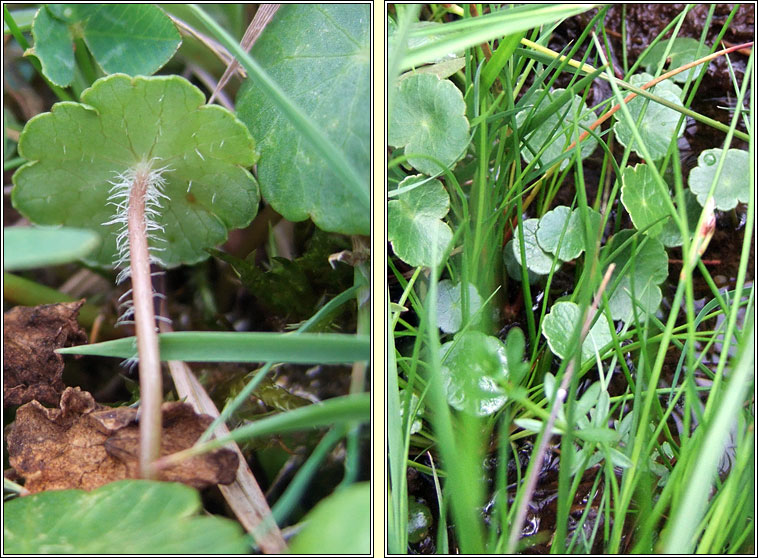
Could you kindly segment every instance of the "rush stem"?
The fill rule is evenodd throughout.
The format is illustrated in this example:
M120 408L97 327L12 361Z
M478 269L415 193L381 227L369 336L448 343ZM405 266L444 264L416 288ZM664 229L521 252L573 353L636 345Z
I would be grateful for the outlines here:
M155 477L156 473L152 463L159 457L162 423L161 418L162 384L158 338L155 327L156 323L153 302L148 243L145 216L145 208L149 169L137 173L131 192L128 207L128 229L133 303L139 363L140 395L140 447L139 460L141 477L148 479Z

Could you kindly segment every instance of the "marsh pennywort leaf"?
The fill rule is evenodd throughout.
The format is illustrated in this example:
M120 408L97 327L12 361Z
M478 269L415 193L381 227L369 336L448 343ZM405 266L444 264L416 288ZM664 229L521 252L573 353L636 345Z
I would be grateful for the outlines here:
M668 256L662 244L658 239L647 236L638 236L637 241L632 240L629 244L615 255L612 260L616 265L609 284L609 289L620 275L618 286L609 295L609 306L613 319L627 322L633 319L633 307L642 318L647 313L654 313L659 306L662 296L659 286L668 276ZM622 230L611 238L603 250L601 257L605 258L622 245L636 233L631 230Z
M574 141L585 131L583 127L589 127L598 117L584 105L580 96L573 94L569 103L564 104L555 112L547 117L545 121L522 139L521 155L527 163L531 162L543 148L547 146L540 156L535 168L539 169L560 156L569 145ZM582 141L580 150L582 159L590 156L598 144L593 136L589 136ZM566 89L556 89L546 93L543 103L553 103ZM530 116L531 110L527 109L520 112L516 115L516 122L519 126L523 125ZM577 131L574 133L573 119L579 114ZM535 98L540 98L544 90L536 90L534 94ZM560 168L563 169L569 164L567 159L561 162Z
M462 307L462 294L461 283L454 283L449 280L439 281L438 288L437 311L437 322L440 329L447 333L457 333L463 324ZM468 288L468 316L472 316L481 308L482 300L475 285L469 283Z
M505 267L509 277L519 282L522 280L521 269L521 264L516 259L513 248L514 239L510 239L503 250L503 258ZM538 281L543 278L543 276L535 273L527 268L527 275L529 284L534 284Z
M627 106L651 157L655 160L662 158L666 153L673 137L681 137L684 132L684 124L677 127L681 114L675 110L637 95ZM647 90L678 106L682 106L681 100L682 90L670 80L665 80ZM620 111L613 116L618 120L614 128L619 141L626 147L630 146L634 141L631 127ZM632 75L629 81L634 86L639 87L651 81L654 77L647 73ZM632 148L640 157L644 157L640 151L639 146L633 144ZM636 125L643 108L647 103L647 107L641 121Z
M715 208L721 210L729 210L735 208L738 202L748 203L751 185L750 158L747 151L736 149L728 149L726 155L726 159L714 191ZM723 149L715 148L702 151L698 157L698 164L689 174L689 185L701 206L704 205L714 179L717 167L722 155Z
M421 174L405 178L397 188L402 189L417 183L420 185L398 195L396 199L389 201L387 206L388 216L388 238L396 255L405 262L413 267L439 265L452 239L453 234L449 226L441 220L449 212L449 195L439 180L426 180Z
M348 4L294 4L281 6L250 52L265 71L279 86L346 156L358 175L365 178L365 188L370 189L370 18L368 5ZM346 234L370 234L370 213L366 205L331 169L255 82L248 78L237 97L238 116L249 128L254 137L260 138L261 159L257 169L263 195L275 210L291 221L301 221L310 217L321 230Z
M677 68L694 61L707 54L709 49L707 45L700 45L700 42L693 38L685 37L680 37L673 40L667 58L667 64L662 65L665 68ZM661 60L666 52L670 42L667 40L663 40L648 50L642 59L642 63L648 73L652 74L656 73ZM679 83L685 83L690 72L700 68L691 68L673 76L672 80Z
M580 306L570 301L562 301L553 305L549 314L545 316L542 325L542 332L545 337L552 352L562 359L571 358L574 354L575 345L571 344L572 338L582 319ZM594 324L590 329L581 347L581 359L582 363L595 358L595 354L603 349L612 339L609 329L608 321L603 314L599 314Z
M72 42L74 37L81 36L98 64L107 73L125 73L131 75L152 75L169 61L181 44L181 37L170 18L158 6L142 4L104 4L80 6L72 4L51 4L41 7L35 18L33 29L34 45L33 52L40 60L44 74L54 83L62 87L70 85L74 77L74 52Z
M95 230L101 237L101 246L85 260L95 265L110 266L116 255L116 235L120 225L102 226L112 218L115 209L107 201L116 176L140 163L152 161L155 166L166 167L163 211L154 218L164 229L159 240L149 240L157 256L165 266L199 262L208 257L207 249L225 241L229 229L246 226L257 213L259 195L257 183L248 170L257 160L254 142L246 127L223 107L205 105L203 93L183 78L176 76L134 77L117 74L100 79L82 93L81 103L65 102L55 104L51 111L34 117L27 124L19 139L19 153L28 160L14 175L13 205L34 223L45 225L64 225Z
M559 206L544 215L539 221L536 236L540 247L546 252L557 255L561 261L568 261L578 258L585 249L585 227L580 210L577 208L572 211L567 206ZM590 208L586 208L592 231L596 232L601 220L601 215Z
M289 551L294 554L368 554L371 549L371 487L369 482L359 482L336 491L319 502L304 518L304 528L293 538Z
M244 553L250 549L237 522L218 517L201 516L201 498L196 490L178 483L156 482L141 480L127 480L111 483L89 492L82 490L47 491L6 502L4 513L4 551L16 554L105 554L119 552L158 554L206 554Z
M413 419L410 428L410 434L415 434L421 431L423 425L421 417L423 414L425 405L422 402L419 407L419 398L415 393L411 392L410 395L410 405L409 410ZM399 393L399 398L401 402L400 411L401 421L404 419L405 407L404 401L408 398L408 391L405 389L401 389Z
M477 416L488 416L499 410L508 401L503 384L508 375L508 360L504 345L496 338L477 331L470 330L456 336L455 340L444 344L440 349L440 354L443 359L440 372L449 404L456 409Z
M35 55L39 60L42 68L42 72L52 83L61 87L67 86L73 81L74 75L75 60L72 39L66 24L51 15L46 6L42 6L37 12L32 23L32 33L34 44L29 54Z
M550 272L553 262L556 258L542 249L539 244L537 238L537 230L539 223L539 219L528 219L523 222L524 248L525 247L526 262L528 270L540 275L546 275ZM518 264L523 265L521 257L519 232L515 230L513 237L512 252L515 259ZM560 268L560 261L556 261L555 269Z
M660 198L660 192L653 173L647 164L638 164L633 167L629 166L623 170L621 196L621 200L628 213L636 229L640 230L645 229L646 234L655 237L662 231L669 213L665 205Z
M415 74L398 82L388 128L388 142L391 146L404 149L404 153L409 156L408 163L420 172L429 175L436 174L444 170L438 163L420 155L434 157L447 167L451 167L462 157L469 140L469 124L465 114L466 106L460 91L450 80L441 80L432 74Z

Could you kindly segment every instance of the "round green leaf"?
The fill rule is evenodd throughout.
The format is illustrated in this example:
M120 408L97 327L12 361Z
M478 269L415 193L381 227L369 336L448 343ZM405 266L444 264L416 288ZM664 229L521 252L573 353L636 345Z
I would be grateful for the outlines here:
M673 40L667 59L669 68L677 68L694 61L707 54L708 50L707 45L700 45L699 41L693 38L685 37L681 37ZM660 61L663 57L669 45L669 40L664 40L652 47L643 58L642 62L648 73L652 74L657 71ZM673 76L672 80L679 83L686 83L689 73L699 68L691 68Z
M82 94L80 103L65 102L54 105L51 112L38 115L28 122L19 139L19 153L29 161L14 174L13 206L33 222L44 225L62 225L94 229L101 237L100 249L86 259L95 265L110 266L117 255L116 237L120 224L102 225L112 219L116 208L108 203L109 193L119 175L136 165L151 162L154 169L165 168L162 174L165 182L161 213L153 218L163 229L159 238L151 238L150 244L159 260L166 266L198 262L208 257L206 250L224 241L229 229L246 226L256 214L259 201L258 186L247 168L256 162L255 144L245 126L223 107L206 105L202 92L179 76L130 77L117 73L99 80Z
M613 319L627 322L633 318L633 309L636 305L638 314L653 313L658 309L662 296L661 291L658 285L665 280L668 274L668 255L659 239L641 236L635 249L633 241L613 257L612 261L617 263L609 285L613 285L617 278L621 276L620 281L615 289L609 295L609 306ZM635 234L633 230L623 230L613 236L604 249L604 254L610 254ZM629 266L624 272L624 267L628 262Z
M370 183L370 18L368 5L332 4L283 4L255 44L251 53L265 71L344 154L359 175L365 177L367 191ZM291 221L301 221L309 217L323 230L348 234L370 234L370 216L362 199L341 181L281 112L252 80L247 80L237 98L238 115L256 138L261 138L261 160L257 168L263 196L278 212Z
M535 167L539 169L561 155L567 147L585 131L581 126L589 127L597 118L596 114L584 105L579 95L573 95L570 102L562 106L522 139L521 155L527 163L531 162L542 148L547 145ZM589 136L582 141L580 150L582 159L590 156L598 144L593 136ZM563 93L566 89L556 89L548 92L542 102L549 104ZM530 115L531 110L523 110L516 115L516 122L519 126L523 125ZM579 127L574 135L573 120L579 112ZM560 168L563 169L569 164L567 159L561 162ZM537 99L541 95L542 90L537 90L534 94Z
M100 242L99 236L94 231L83 229L61 228L8 227L3 230L3 268L7 271L62 264L74 261L85 256L94 250Z
M521 271L521 264L516 259L513 248L514 240L510 239L503 250L503 258L507 273L510 277L519 282L522 280ZM544 276L535 273L527 268L527 275L529 284L534 284Z
M524 245L527 262L527 268L533 272L540 275L547 275L552 267L554 256L545 252L539 245L537 238L538 219L529 219L523 222ZM520 241L518 231L514 231L512 250L515 260L519 265L523 265L521 258L520 245ZM556 262L556 269L560 268L560 262Z
M749 198L751 183L750 160L748 152L736 149L729 149L726 154L726 159L714 192L715 209L728 210L735 208L738 202L747 203ZM722 149L714 148L701 152L698 158L698 166L691 170L689 177L689 185L701 206L704 206L709 191L714 180L717 166L722 154Z
M539 221L536 237L540 247L546 252L557 255L560 260L567 261L575 259L585 251L585 227L582 221L581 211L577 208L572 211L567 206L559 206L544 215ZM601 218L599 213L587 207L588 216L593 230L597 230L600 224Z
M409 156L408 163L421 172L431 176L444 170L437 163L427 158L415 155L424 155L434 157L447 167L454 165L463 155L469 140L469 123L465 116L466 106L460 91L450 80L442 80L431 74L418 74L407 77L398 83L388 127L388 143L394 147L404 147L405 153Z
M501 385L508 375L508 361L504 345L495 337L476 331L468 331L457 336L455 340L444 344L440 351L443 361L440 372L447 396L448 402L454 408L476 416L487 416L496 412L505 404L507 397L504 389ZM450 353L445 356L449 349Z
M388 218L388 238L396 255L408 264L414 267L440 265L453 235L448 225L441 221L449 209L449 197L442 183L438 180L427 181L421 174L405 178L399 185L399 189L419 183L420 185L399 195L387 204Z
M644 106L647 105L644 116L638 126L639 133L646 146L651 157L655 160L662 158L666 153L673 137L681 137L684 132L684 125L677 127L681 114L675 110L642 97L638 95L627 104L630 114L636 124ZM663 80L648 91L678 106L682 106L680 99L682 91L678 86L669 80ZM627 147L634 141L632 131L621 111L614 114L617 121L614 129L620 142ZM633 75L630 79L630 84L639 87L652 80L653 76L646 73ZM641 157L645 157L636 145L632 149Z
M13 554L110 554L115 553L138 554L241 554L250 550L243 533L237 522L217 517L199 516L201 502L198 492L182 484L139 480L125 480L109 484L88 493L82 490L46 491L10 501L4 507L4 551Z
M660 194L653 173L646 164L639 164L632 167L627 167L623 170L622 181L621 201L629 214L634 225L639 230L646 229L646 235L657 236L662 231L669 213L665 205L660 198Z
M462 327L462 295L460 283L453 284L451 280L444 280L438 283L437 318L438 327L447 333L455 333ZM473 316L481 307L483 301L477 290L476 285L468 284L468 294L469 316Z
M414 393L410 393L411 401L409 410L413 417L412 423L410 427L410 434L415 434L421 431L423 425L421 417L424 407L423 403L419 408L419 397ZM400 389L399 396L401 402L408 397L406 389ZM400 411L401 421L402 421L405 411L405 405L401 403Z
M151 75L166 64L181 45L181 36L170 18L157 6L146 4L101 4L86 20L82 31L84 40L95 59L106 73L125 73L131 75Z
M42 67L42 73L53 83L61 87L66 87L73 81L75 61L72 39L66 24L51 15L46 6L42 6L37 12L32 23L32 35L34 39L33 53L39 60Z
M572 337L582 318L580 309L578 305L569 301L562 301L553 305L550 313L546 315L542 323L542 332L545 337L552 352L560 358L565 359L573 356L575 347L570 344ZM600 352L612 339L609 329L608 321L603 314L599 314L582 344L581 353L582 364L595 358L596 352Z
M371 493L370 482L357 483L337 491L323 500L308 513L304 519L304 527L292 540L289 551L294 554L346 554L359 555L371 553Z

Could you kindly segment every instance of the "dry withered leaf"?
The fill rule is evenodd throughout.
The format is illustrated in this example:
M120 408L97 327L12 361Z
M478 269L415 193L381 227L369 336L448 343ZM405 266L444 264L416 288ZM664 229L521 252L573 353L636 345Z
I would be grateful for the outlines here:
M32 307L15 307L4 314L4 361L3 366L4 380L3 385L4 405L20 405L34 400L51 405L58 405L64 386L62 376L64 365L62 356L54 351L59 348L87 343L86 333L79 326L76 320L79 311L85 300L75 302L55 304Z
M36 401L25 404L17 410L15 422L8 428L7 439L10 465L26 480L25 488L31 492L64 489L81 489L90 490L111 482L127 478L137 478L139 469L137 460L139 439L136 409L125 407L112 408L97 404L91 394L78 388L66 388L61 397L59 410L46 408ZM160 480L182 482L199 489L216 484L228 484L234 480L238 464L237 454L229 450L222 449L187 461L159 473ZM163 403L162 456L190 447L212 421L210 416L196 414L188 403Z

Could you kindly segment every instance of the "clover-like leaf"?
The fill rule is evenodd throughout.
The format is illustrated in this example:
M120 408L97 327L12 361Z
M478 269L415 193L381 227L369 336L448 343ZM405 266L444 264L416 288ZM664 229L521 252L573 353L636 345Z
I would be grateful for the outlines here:
M441 220L449 211L449 197L442 183L438 180L427 181L422 175L409 176L401 182L398 189L402 189L417 183L421 184L398 195L397 199L389 201L387 208L388 214L388 238L396 255L405 262L413 267L439 265L452 239L452 232L449 226Z
M13 554L107 554L118 552L133 554L243 554L250 549L238 524L225 518L201 516L201 500L198 491L181 484L140 480L126 480L108 484L90 492L79 490L48 491L12 500L4 505L4 551Z
M536 235L539 245L544 251L556 255L561 261L568 261L578 258L585 249L585 228L582 218L581 211L577 208L572 211L567 206L559 206L544 215L539 221ZM587 213L591 226L591 230L596 231L600 224L601 214L587 207Z
M591 110L587 109L578 95L573 95L570 102L562 106L555 112L546 118L544 122L524 137L522 143L521 155L527 163L531 162L542 148L547 145L535 167L539 169L561 155L566 148L584 132L582 126L588 127L598 118ZM589 136L582 141L580 150L582 159L590 156L598 144L593 136ZM544 102L549 103L553 101L563 93L565 89L556 89L548 92L545 97ZM523 110L516 115L516 122L520 126L526 121L530 114L530 110ZM579 125L574 135L573 118L579 113ZM561 162L560 169L564 168L569 164L567 159ZM533 94L540 97L542 90L538 90Z
M623 170L622 181L621 201L629 214L633 224L639 230L645 229L646 235L657 236L663 229L669 214L668 210L660 198L660 193L653 174L648 165L644 164L639 164L632 167L627 167Z
M684 132L684 124L677 127L681 114L675 110L637 95L627 105L632 118L636 124L643 108L647 104L644 116L637 126L641 137L646 146L650 156L655 160L662 158L666 153L673 137L681 137ZM682 90L670 80L664 80L648 90L658 96L678 106L682 106L681 100ZM614 115L617 120L614 130L620 142L627 147L634 142L632 129L620 111ZM639 87L652 80L653 76L646 73L632 75L629 82L634 86ZM641 157L644 157L638 145L633 145L632 149Z
M367 191L370 184L370 133L371 129L370 90L370 18L368 4L292 4L281 6L250 52L268 75L344 154L359 176L364 177ZM256 169L264 198L282 215L292 221L301 221L310 217L321 230L346 234L370 234L370 213L364 200L339 178L253 80L247 80L237 96L237 115L249 128L253 136L260 139L261 160Z
M113 218L114 207L108 203L109 192L118 176L137 165L147 163L162 169L166 199L162 201L163 210L153 218L164 230L149 242L162 263L167 266L196 262L208 258L207 249L225 241L229 229L246 226L257 213L259 195L257 183L248 170L257 160L254 142L245 126L223 107L206 105L202 92L179 76L130 77L122 74L116 74L99 80L82 94L80 103L64 102L54 105L51 112L38 115L28 122L19 139L19 153L29 161L15 173L12 200L15 207L33 222L44 225L63 225L93 229L101 235L101 246L86 260L97 265L110 266L116 255L117 224L103 226Z
M729 149L726 154L726 159L714 192L715 209L728 210L735 208L738 202L747 203L751 187L750 158L747 151L736 149ZM689 177L689 184L691 191L695 194L700 205L704 205L714 179L717 167L723 150L719 148L703 150L698 157L698 166L691 170Z
M582 318L581 310L577 304L569 301L563 301L553 304L550 313L546 315L542 323L542 332L545 337L552 352L562 359L570 358L574 353L575 346L571 344L572 337ZM595 354L603 349L612 339L609 329L608 321L603 314L599 314L594 324L590 329L581 347L581 359L583 363L595 358Z
M469 124L465 114L466 105L459 89L450 80L442 80L431 74L417 74L406 78L398 83L388 127L388 143L394 147L403 147L405 153L409 156L408 163L423 174L432 175L444 170L434 161L418 155L432 156L448 167L454 165L463 155L469 140Z
M694 61L708 52L707 45L700 45L699 41L693 38L687 37L679 37L674 39L668 54L667 60L669 68L677 68ZM642 63L645 67L648 73L656 73L661 59L664 55L669 45L669 41L665 40L651 47L642 59ZM671 77L674 82L682 83L686 82L689 74L693 69L691 68Z
M461 328L463 320L462 311L462 294L461 283L454 284L449 280L444 280L439 282L438 287L437 310L437 322L440 329L447 333L455 333ZM481 307L483 301L477 290L476 285L468 284L468 315L473 316Z
M499 410L507 401L506 393L502 384L508 375L508 360L505 348L497 338L477 331L470 330L456 336L455 340L444 344L439 351L444 360L440 372L447 396L448 402L454 408L476 416L488 416Z
M539 223L539 219L528 219L523 222L524 245L525 251L527 268L533 272L540 275L546 275L550 272L553 262L556 258L542 249L539 244L537 238L537 231ZM520 248L520 241L518 231L514 231L512 249L513 256L519 265L523 265ZM555 265L555 269L560 268L560 263L558 260Z
M35 17L32 32L35 42L32 52L40 59L43 73L54 83L62 87L70 85L74 78L75 59L72 41L75 36L81 36L98 64L106 73L126 73L130 75L151 75L169 61L181 44L181 36L170 18L158 6L143 4L101 4L87 5L65 4L50 4L41 7Z
M617 264L611 278L610 286L621 276L620 281L615 289L609 296L609 306L613 319L627 322L633 318L633 311L636 306L638 314L655 313L663 296L658 285L665 280L668 274L668 256L661 242L655 238L647 236L638 238L637 243L643 245L635 247L634 240L613 257L612 261ZM611 254L635 234L633 230L622 230L610 240L604 249L604 254ZM624 270L626 263L630 265Z

